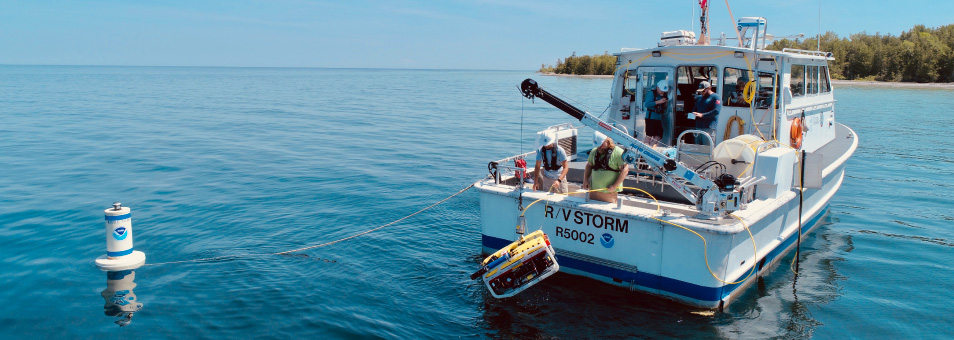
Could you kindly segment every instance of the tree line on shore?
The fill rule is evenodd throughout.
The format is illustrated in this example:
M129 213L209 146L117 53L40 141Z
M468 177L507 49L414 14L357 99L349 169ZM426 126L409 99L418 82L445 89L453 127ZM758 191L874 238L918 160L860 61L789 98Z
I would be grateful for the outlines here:
M922 83L937 82L954 82L954 24L931 29L920 24L898 36L877 34L872 35L862 32L843 38L832 32L827 32L821 36L820 50L832 52L835 59L829 65L832 78L837 79L918 82ZM588 56L576 56L575 52L564 60L558 60L556 66L541 65L540 73L574 74L579 75L592 74L611 75L615 71L616 57L608 54ZM767 49L778 50L785 48L794 48L806 50L815 50L819 47L817 36L799 41L784 39L773 42Z
M556 66L552 66L543 64L538 72L545 73L569 74L582 75L612 75L616 67L617 57L606 52L602 55L585 56L577 56L574 51L572 55L563 60L557 60Z

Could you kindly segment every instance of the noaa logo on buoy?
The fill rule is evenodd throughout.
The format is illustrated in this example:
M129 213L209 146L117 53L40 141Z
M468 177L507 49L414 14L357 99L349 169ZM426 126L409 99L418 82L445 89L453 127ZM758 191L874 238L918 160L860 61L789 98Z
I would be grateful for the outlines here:
M127 230L125 227L120 227L115 229L113 233L113 237L117 240L124 240L127 236L128 235Z
M612 235L608 233L604 233L600 238L600 242L605 248L609 248L613 247L614 243L614 239Z

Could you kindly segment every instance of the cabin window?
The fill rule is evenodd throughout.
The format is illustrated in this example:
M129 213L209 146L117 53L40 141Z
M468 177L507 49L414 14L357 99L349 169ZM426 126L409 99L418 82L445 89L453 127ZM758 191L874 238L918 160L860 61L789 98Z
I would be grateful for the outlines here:
M679 92L681 95L694 94L698 89L698 85L703 81L709 81L712 86L712 90L718 93L718 73L716 67L710 66L679 66L677 70L677 84Z
M624 76L624 82L623 80L624 88L623 95L632 95L636 93L636 89L638 82L638 75L635 71L627 70Z
M818 82L818 66L810 65L806 69L807 73L806 75L808 82L808 88L807 94L817 94L819 89Z
M773 73L759 72L759 87L755 96L756 108L763 109L771 107L773 104L773 94L778 98L780 98L780 92L775 90L776 82L776 75ZM774 103L777 107L779 100L775 99Z
M722 96L724 105L732 107L748 107L751 105L745 101L743 97L743 92L747 83L751 83L750 87L754 87L756 83L752 80L754 73L747 70L732 68L725 68L723 79L724 82L723 87L725 90ZM775 73L759 72L757 91L754 98L756 108L762 109L771 107L775 84Z
M740 107L747 107L750 105L743 100L743 92L745 84L752 80L752 73L748 71L734 68L724 68L723 87L723 102L725 106Z
M831 92L830 80L829 78L828 67L823 65L820 69L820 81L821 87L820 89L822 93L826 93Z
M805 65L792 65L791 68L791 82L790 80L792 95L794 97L800 97L805 95Z

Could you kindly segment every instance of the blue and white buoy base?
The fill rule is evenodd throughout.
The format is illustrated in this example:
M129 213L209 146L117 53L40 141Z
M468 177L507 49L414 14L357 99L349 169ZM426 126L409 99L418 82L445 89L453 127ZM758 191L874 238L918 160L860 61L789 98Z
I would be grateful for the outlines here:
M145 264L146 258L145 254L140 251L133 251L130 254L119 257L110 258L106 255L102 255L95 260L96 265L100 270L107 271L117 271L135 269L140 267Z

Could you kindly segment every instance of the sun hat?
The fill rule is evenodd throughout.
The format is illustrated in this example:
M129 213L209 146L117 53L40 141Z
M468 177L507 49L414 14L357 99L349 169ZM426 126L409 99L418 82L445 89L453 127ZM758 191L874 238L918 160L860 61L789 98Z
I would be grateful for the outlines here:
M547 131L540 132L538 138L537 143L537 147L540 148L552 144L556 142L556 138L555 134L551 131L547 130Z
M597 131L595 132L594 133L594 146L592 147L596 148L602 145L605 140L606 140L607 136Z

